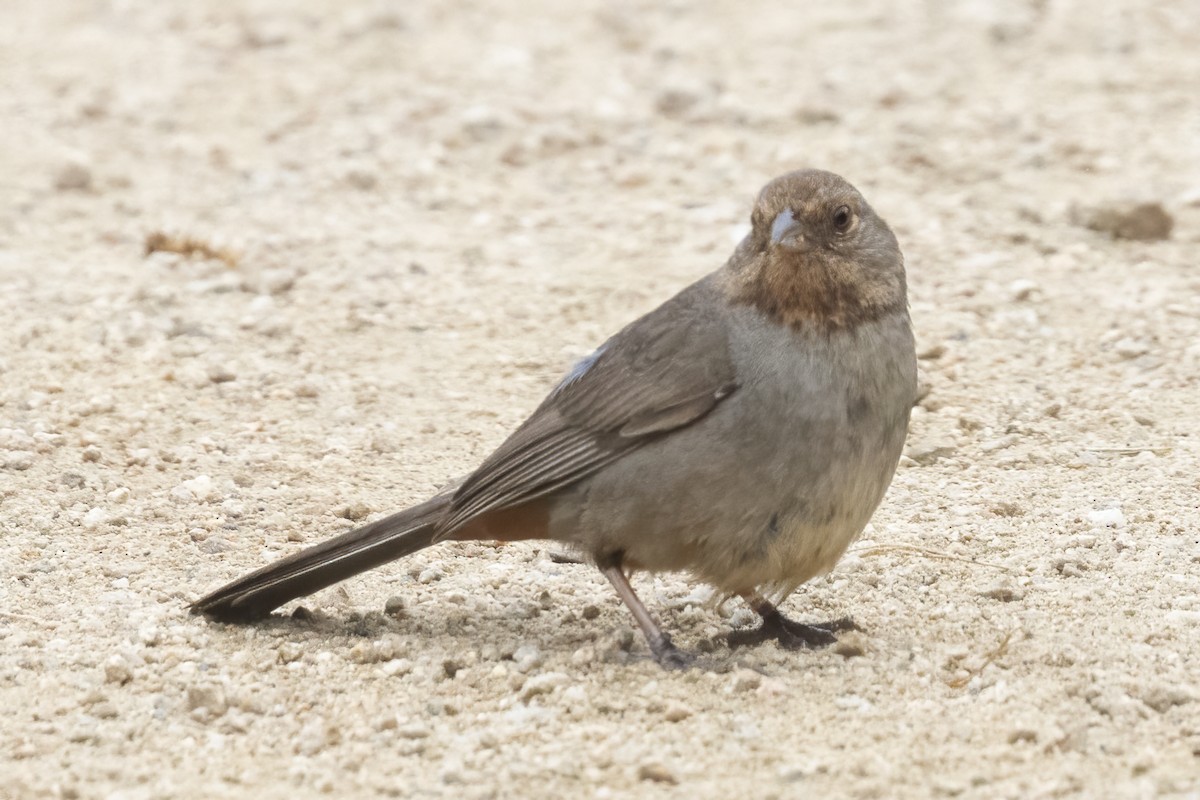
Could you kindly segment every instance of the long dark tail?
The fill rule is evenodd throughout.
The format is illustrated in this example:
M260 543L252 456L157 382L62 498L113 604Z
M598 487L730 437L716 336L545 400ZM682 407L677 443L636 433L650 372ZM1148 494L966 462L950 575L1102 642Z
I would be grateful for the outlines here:
M192 604L191 610L225 622L247 622L267 616L272 610L293 599L310 594L364 571L411 554L433 544L436 524L446 509L449 497L443 492L427 501L279 560L226 585Z

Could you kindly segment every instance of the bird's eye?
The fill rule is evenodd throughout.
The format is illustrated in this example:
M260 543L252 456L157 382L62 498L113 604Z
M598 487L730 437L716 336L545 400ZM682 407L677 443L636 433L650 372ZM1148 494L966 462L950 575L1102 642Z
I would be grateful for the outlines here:
M852 212L848 206L844 205L837 208L832 217L832 222L835 229L838 233L845 233L850 227L853 220Z

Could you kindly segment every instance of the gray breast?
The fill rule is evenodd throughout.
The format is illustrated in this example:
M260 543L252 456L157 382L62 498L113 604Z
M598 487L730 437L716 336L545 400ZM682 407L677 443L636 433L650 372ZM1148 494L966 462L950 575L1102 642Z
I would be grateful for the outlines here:
M569 493L552 520L553 532L595 553L620 551L641 568L653 570L691 570L701 578L735 591L781 580L836 560L866 523L890 481L902 446L915 389L915 358L906 316L901 315L829 337L779 328L748 308L730 312L730 344L738 375L738 390L706 417L625 456Z

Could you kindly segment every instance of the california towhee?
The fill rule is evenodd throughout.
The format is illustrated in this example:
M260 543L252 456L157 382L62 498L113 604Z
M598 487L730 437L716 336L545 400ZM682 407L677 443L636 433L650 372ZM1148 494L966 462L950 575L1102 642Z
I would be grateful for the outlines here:
M790 647L831 643L835 626L802 625L783 617L774 605L806 580L829 571L861 532L884 495L899 460L916 391L916 364L902 255L892 231L848 182L828 171L804 170L783 175L762 188L751 215L752 228L724 265L619 332L570 371L526 421L472 473L420 504L289 556L232 582L194 603L193 610L226 622L259 619L281 604L438 542L473 540L558 540L588 553L632 612L658 661L668 667L688 663L633 592L627 571L685 571L726 593L743 596L764 620L756 638L771 637Z

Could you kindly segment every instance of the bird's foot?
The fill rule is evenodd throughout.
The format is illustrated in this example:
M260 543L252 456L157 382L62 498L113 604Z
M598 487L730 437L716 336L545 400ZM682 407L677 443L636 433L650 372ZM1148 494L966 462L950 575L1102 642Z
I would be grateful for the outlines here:
M777 611L763 615L762 625L754 629L734 631L727 634L727 642L731 648L756 645L769 640L776 640L782 648L790 650L811 649L827 646L837 642L836 633L851 630L862 630L849 616L828 622L816 624L805 624L790 619Z
M664 633L649 644L656 661L666 670L684 670L693 666L695 659L693 655L675 646L668 635Z

